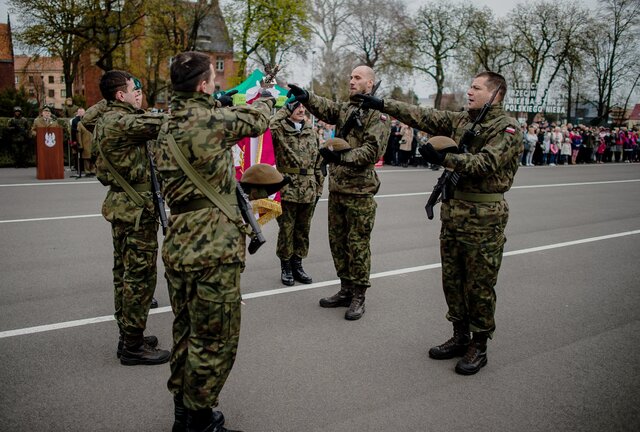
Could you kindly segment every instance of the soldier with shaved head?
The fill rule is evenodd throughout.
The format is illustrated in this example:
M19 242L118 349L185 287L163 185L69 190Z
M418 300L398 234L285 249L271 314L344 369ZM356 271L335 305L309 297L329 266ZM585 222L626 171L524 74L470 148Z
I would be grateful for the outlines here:
M329 241L335 268L341 283L340 290L332 296L320 299L320 306L325 308L348 307L345 320L359 320L365 312L365 292L370 286L370 270L371 262L370 239L375 219L377 205L374 196L379 190L380 182L374 167L385 151L390 130L388 117L373 109L363 109L360 102L353 98L357 95L369 95L373 94L376 79L375 72L370 67L362 65L355 68L351 73L349 84L350 100L345 102L335 102L311 93L295 85L290 85L290 99L300 101L315 116L327 123L336 125L336 136L348 143L348 148L339 151L334 148L322 147L320 153L329 165Z

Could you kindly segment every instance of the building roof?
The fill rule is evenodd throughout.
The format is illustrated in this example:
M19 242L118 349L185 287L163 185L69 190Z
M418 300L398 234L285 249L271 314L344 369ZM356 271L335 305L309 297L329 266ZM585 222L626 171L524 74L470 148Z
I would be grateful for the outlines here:
M15 56L15 69L16 73L20 73L26 71L53 72L63 72L63 67L62 60L58 57L32 57L24 55Z
M198 36L196 42L196 50L200 51L209 52L227 53L233 51L233 46L224 20L221 13L219 6L214 8L208 16L201 23L198 32Z
M10 24L6 24L0 23L0 61L13 61L13 51Z
M635 105L629 117L629 120L633 120L636 121L640 120L640 103Z

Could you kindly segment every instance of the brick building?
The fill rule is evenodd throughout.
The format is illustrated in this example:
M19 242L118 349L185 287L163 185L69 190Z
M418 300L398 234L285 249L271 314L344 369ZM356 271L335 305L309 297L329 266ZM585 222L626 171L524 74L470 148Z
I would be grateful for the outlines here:
M216 72L215 84L218 89L225 89L233 87L237 64L234 60L232 43L217 0L213 0L215 3L211 15L201 23L195 49L206 53L210 56ZM102 98L98 85L100 78L104 72L96 65L97 58L95 53L88 51L81 56L78 73L74 85L74 93L84 96L87 106L93 105ZM144 52L144 35L129 45L123 48L123 57L128 70L143 82L143 94L148 84L144 75L146 56ZM170 95L169 62L168 57L165 63L166 67L162 68L158 81L163 90L158 94L154 108L167 109ZM148 107L145 99L144 106Z
M0 23L0 90L3 90L15 88L14 67L14 53L13 49L11 28L10 21L8 20L7 24Z
M16 88L23 87L27 93L30 101L39 107L46 105L57 109L61 109L67 96L66 93L62 62L60 58L56 57L33 57L22 55L14 56L15 61L14 65L15 71L15 84Z

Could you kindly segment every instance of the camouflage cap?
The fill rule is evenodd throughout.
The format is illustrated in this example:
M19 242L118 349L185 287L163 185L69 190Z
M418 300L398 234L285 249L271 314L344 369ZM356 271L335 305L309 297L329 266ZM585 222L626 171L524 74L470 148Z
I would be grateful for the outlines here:
M444 136L434 136L428 139L428 143L431 144L436 151L457 151L457 144L452 138Z
M351 149L350 145L344 139L338 138L331 138L325 142L325 147L333 151L339 152L349 150Z

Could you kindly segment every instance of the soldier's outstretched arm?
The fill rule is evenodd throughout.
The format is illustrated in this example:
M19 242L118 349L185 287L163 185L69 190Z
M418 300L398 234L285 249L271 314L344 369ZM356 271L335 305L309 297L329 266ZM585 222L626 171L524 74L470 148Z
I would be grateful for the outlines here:
M224 123L224 139L225 143L228 147L232 147L239 139L247 137L255 137L264 133L268 128L272 109L275 104L275 99L271 96L267 97L261 97L250 105L242 106L238 106L226 109L216 109L213 115L216 120Z

